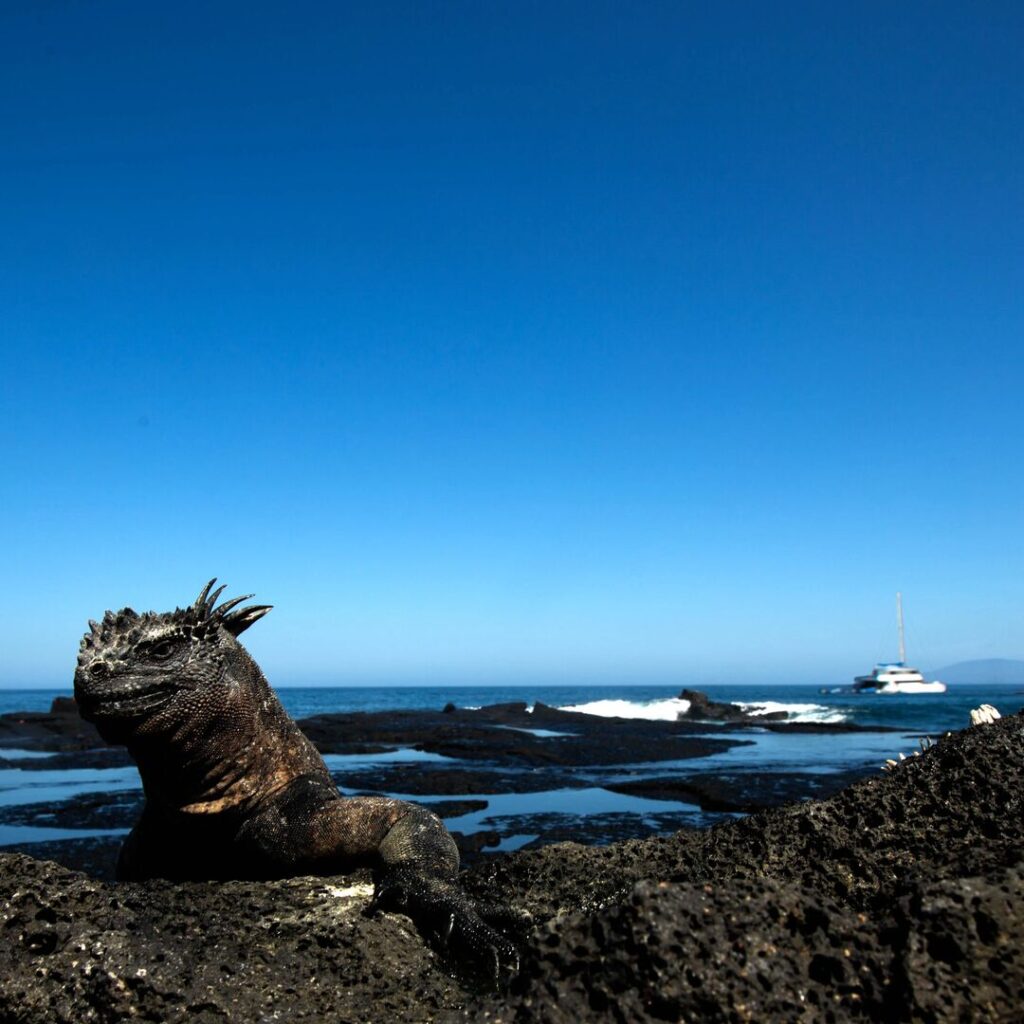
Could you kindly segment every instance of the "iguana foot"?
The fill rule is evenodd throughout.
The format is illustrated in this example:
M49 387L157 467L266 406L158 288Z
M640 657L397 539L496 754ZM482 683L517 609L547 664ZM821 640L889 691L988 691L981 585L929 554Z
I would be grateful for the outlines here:
M367 909L368 915L383 911L400 912L410 917L424 937L458 974L471 978L485 978L498 985L519 971L519 952L515 944L497 928L523 918L509 908L494 904L477 904L454 883L405 868L392 868L381 873L377 879L373 898Z

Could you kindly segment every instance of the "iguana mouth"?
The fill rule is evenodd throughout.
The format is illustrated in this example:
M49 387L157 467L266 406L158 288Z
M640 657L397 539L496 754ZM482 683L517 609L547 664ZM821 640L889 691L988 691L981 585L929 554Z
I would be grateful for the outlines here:
M147 714L169 702L177 691L174 687L169 687L165 681L157 685L136 687L132 689L99 694L95 693L87 694L79 692L76 697L82 716L88 719L112 717L135 717Z

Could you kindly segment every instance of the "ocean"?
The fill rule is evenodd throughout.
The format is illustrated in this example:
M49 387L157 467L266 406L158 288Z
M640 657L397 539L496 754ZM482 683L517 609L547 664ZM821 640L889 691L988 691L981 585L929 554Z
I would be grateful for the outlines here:
M971 709L988 702L1005 715L1024 708L1024 689L1013 685L952 687L942 695L855 695L851 691L825 692L814 686L725 686L702 687L712 699L739 703L752 710L787 711L793 721L854 724L893 731L786 734L757 729L723 734L754 742L694 760L621 766L622 778L688 773L773 772L830 773L881 766L885 759L917 748L920 738L966 727ZM676 687L660 686L433 686L281 688L276 692L294 719L335 712L441 709L449 702L467 708L507 702L537 703L599 715L670 720L686 707ZM623 795L603 787L610 773L607 767L584 788L487 795L487 806L445 821L449 828L468 834L485 831L514 819L525 823L520 830L505 828L498 850L516 849L537 838L530 820L557 821L568 836L576 825L629 815L650 831L670 831L684 824L703 827L723 818L684 802ZM135 768L23 770L17 760L47 756L0 749L7 766L0 768L0 846L121 835L126 829L59 828L48 825L53 805L88 794L122 794L142 789ZM374 755L327 755L326 760L332 771L372 770L403 764L457 765L455 759L409 749ZM68 689L0 690L0 713L47 710L55 696L70 694ZM586 768L578 770L578 778L587 781Z
M463 708L515 701L627 717L674 719L682 705L674 702L680 687L659 685L450 686L334 687L280 687L276 692L287 710L296 719L333 712L439 709L451 702ZM876 725L923 734L935 734L967 725L969 710L989 702L1006 714L1024 707L1024 688L1016 685L977 685L952 687L943 695L857 695L847 690L823 693L817 686L779 684L775 685L724 685L700 687L713 699L765 706L767 710L788 710L799 721L850 722L862 725ZM25 689L0 689L0 714L17 711L44 711L56 696L71 696L71 689Z

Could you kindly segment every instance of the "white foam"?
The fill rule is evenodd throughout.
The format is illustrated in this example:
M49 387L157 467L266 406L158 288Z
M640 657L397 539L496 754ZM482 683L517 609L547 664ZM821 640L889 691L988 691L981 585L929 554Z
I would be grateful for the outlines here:
M761 701L757 702L737 702L738 706L751 715L756 716L785 711L788 717L784 721L795 722L837 723L847 720L847 715L842 709L814 703L784 703L772 701Z
M607 699L560 707L560 710L604 717L674 721L689 709L691 702L680 698L668 698L643 702L637 702L620 699ZM754 702L735 702L737 706L754 716L763 715L775 712L786 712L788 722L804 722L835 723L847 720L848 716L844 710L815 703L784 703L770 700Z
M611 699L599 700L576 705L562 706L560 710L604 717L675 721L679 714L686 712L690 705L689 701L677 697L646 702L639 702Z

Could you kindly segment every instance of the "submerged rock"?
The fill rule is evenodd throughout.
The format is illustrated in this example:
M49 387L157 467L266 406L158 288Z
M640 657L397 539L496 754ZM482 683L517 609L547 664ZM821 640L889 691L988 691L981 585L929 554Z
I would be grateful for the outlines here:
M878 769L872 768L822 773L767 771L762 770L705 772L691 775L645 778L607 783L605 788L623 794L670 801L693 802L706 811L738 812L747 813L779 806L788 802L831 796Z
M542 768L516 772L497 769L486 765L450 768L446 767L438 768L413 762L402 764L382 766L375 769L358 768L332 771L332 779L346 791L400 793L404 795L421 796L478 794L525 793L581 787L587 783L562 770Z

